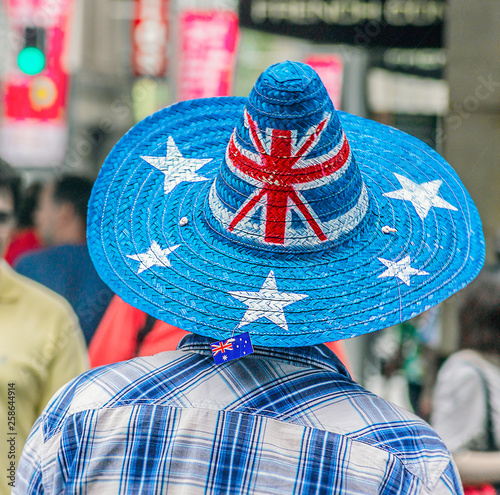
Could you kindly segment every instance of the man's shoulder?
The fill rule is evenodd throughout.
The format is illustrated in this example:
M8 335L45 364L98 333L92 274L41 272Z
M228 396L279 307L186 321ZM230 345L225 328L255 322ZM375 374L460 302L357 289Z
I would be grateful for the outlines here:
M71 245L67 244L63 245L44 247L23 254L15 264L16 269L23 268L36 264L43 260L45 262L57 262L71 258L79 257L84 258L90 258L86 245Z
M61 296L52 290L30 278L12 270L9 270L9 283L20 295L19 299L20 303L26 305L32 311L36 309L42 309L46 312L53 312L66 315L73 318L74 313L68 302Z
M97 273L92 262L86 245L61 245L55 246L47 247L25 254L19 258L14 267L17 272L47 286L61 294L66 295L67 285L68 281L78 281L78 283L88 283L90 282L99 288L107 286L102 282ZM94 295L90 293L86 296L91 297Z
M162 381L158 376L162 372L161 368L168 365L170 361L182 356L183 353L175 351L168 351L155 356L140 357L91 369L81 374L78 379L72 382L60 391L59 407L50 414L55 413L62 418L84 411L111 407L116 408L121 406L134 404L136 399L142 404L154 404L159 397L151 393L144 393L144 389L148 389L150 383L156 382L157 387L161 385ZM169 385L164 383L164 387Z
M45 285L45 279L53 272L54 263L58 260L57 253L53 252L53 248L49 247L46 247L30 251L20 256L14 265L14 269L20 274L35 280Z
M305 379L301 376L273 376L274 369L259 384L255 379L257 364L238 363L214 369L211 357L183 351L168 351L151 356L136 358L95 368L86 372L65 392L70 400L66 414L71 414L88 409L115 407L137 403L170 405L169 398L176 404L175 393L183 396L194 407L201 404L205 407L225 409L229 404L232 409L243 413L257 414L282 421L291 421L309 427L347 436L354 440L377 446L384 445L395 452L410 446L415 438L438 438L429 425L416 416L376 396L345 376L311 372ZM269 402L274 395L282 400L268 407ZM293 415L288 411L299 404ZM272 367L271 359L265 364ZM406 446L404 438L409 438Z

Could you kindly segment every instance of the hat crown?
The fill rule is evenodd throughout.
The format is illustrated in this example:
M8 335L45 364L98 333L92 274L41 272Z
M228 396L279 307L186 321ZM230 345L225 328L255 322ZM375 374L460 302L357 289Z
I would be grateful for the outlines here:
M364 224L369 208L368 194L344 133L336 111L318 75L307 65L295 62L286 62L272 66L261 75L250 94L242 117L234 130L218 175L211 188L206 216L210 224L220 233L251 247L278 250L296 248L301 250L324 248L328 244L349 238Z

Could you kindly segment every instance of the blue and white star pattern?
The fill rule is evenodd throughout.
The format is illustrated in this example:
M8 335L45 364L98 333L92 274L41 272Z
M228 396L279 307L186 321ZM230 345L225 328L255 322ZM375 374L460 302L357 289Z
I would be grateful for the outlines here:
M261 318L267 319L281 328L288 331L288 326L284 312L284 307L307 297L307 295L287 292L281 292L278 290L274 272L271 270L259 291L255 292L247 291L229 291L231 295L245 304L248 308L240 322L238 328L253 322Z
M419 184L401 175L394 173L403 188L398 190L382 194L385 196L394 199L410 201L414 207L419 217L424 220L432 207L444 208L450 210L457 211L457 208L438 196L439 189L442 184L442 180L435 180Z
M236 333L249 332L254 346L299 346L350 338L400 323L439 303L467 285L481 269L485 252L481 224L475 205L453 168L431 147L399 130L334 109L319 76L306 64L287 62L271 67L262 74L248 98L235 97L182 101L159 111L134 126L113 149L100 170L89 207L88 247L100 277L124 300L151 315L185 330L223 342ZM153 239L159 244L156 255L150 245ZM180 245L173 254L162 250ZM324 176L324 163L332 167Z
M140 262L137 273L139 274L148 269L154 266L167 267L171 266L168 256L180 246L178 245L163 249L160 246L156 241L152 241L151 245L146 252L133 255L127 255L127 257Z
M378 278L393 277L397 277L407 285L410 285L410 277L416 275L428 275L428 273L424 271L411 267L410 263L411 261L410 256L406 256L406 257L396 262L380 258L377 259L384 264L388 268L383 273L378 276Z
M168 195L180 182L199 182L208 180L207 178L195 173L206 164L212 160L211 158L206 159L188 158L183 156L176 145L173 138L169 136L167 142L167 152L165 157L141 156L145 161L162 172L165 176L164 185L164 193Z

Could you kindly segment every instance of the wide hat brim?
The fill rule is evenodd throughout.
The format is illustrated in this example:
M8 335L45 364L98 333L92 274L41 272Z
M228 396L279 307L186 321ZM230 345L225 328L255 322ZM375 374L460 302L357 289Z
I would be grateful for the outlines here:
M368 191L371 217L370 226L349 239L311 253L257 251L215 232L206 218L209 190L223 160L231 134L245 107L247 98L228 97L203 99L178 103L154 114L134 126L116 145L107 158L95 183L89 207L88 224L88 243L92 259L100 276L125 301L158 318L186 330L220 340L248 330L255 345L285 347L309 345L353 337L393 325L422 313L464 287L479 273L484 261L484 241L479 216L471 198L456 174L440 155L419 140L387 126L342 112L338 114Z

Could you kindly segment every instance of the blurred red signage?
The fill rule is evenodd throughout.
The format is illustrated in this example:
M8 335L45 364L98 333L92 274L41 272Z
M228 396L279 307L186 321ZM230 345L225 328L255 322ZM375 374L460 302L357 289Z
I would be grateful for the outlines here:
M135 75L140 76L165 77L167 72L168 60L169 16L169 0L134 0L134 9L132 27L132 68Z
M343 61L341 56L333 54L312 54L305 59L304 62L312 67L319 75L336 109L340 109L342 91L343 69Z
M235 12L227 10L191 10L183 12L180 18L181 46L180 59L178 75L178 100L183 100L206 97L221 96L229 96L232 91L234 73L239 37L238 17Z

